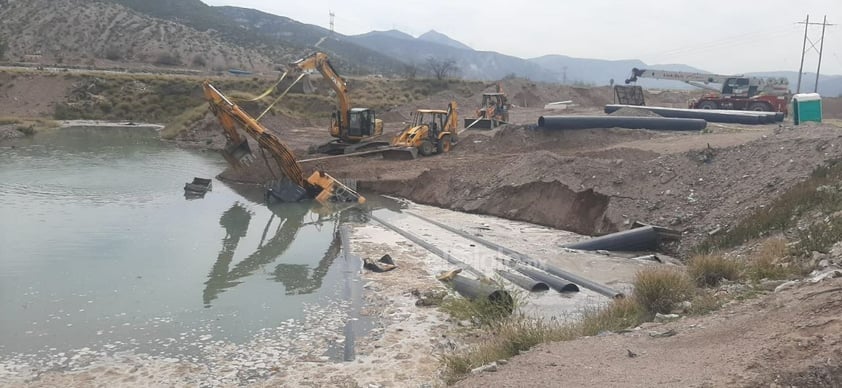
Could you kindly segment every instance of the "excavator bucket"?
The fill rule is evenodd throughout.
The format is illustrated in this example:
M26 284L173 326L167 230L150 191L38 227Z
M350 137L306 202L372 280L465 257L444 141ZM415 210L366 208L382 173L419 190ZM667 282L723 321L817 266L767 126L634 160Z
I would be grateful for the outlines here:
M246 139L244 139L239 143L227 143L222 153L225 159L233 166L248 166L253 160L253 155Z
M414 147L397 147L386 150L381 153L383 159L392 160L410 160L418 158L418 149Z

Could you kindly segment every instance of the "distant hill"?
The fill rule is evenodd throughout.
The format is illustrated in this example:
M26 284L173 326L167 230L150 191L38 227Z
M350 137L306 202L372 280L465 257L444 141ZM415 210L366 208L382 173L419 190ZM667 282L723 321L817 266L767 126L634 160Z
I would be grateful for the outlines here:
M159 19L143 13L137 12L119 4L74 0L32 0L22 1L0 0L0 36L10 37L7 59L18 62L54 63L80 65L109 65L113 66L132 65L150 65L209 69L246 68L256 70L267 70L271 68L272 59L264 54L224 40L209 32L203 32L177 22Z
M467 50L473 50L472 48L462 43L434 30L431 30L419 36L417 39L441 44L456 48Z
M468 79L485 80L497 80L512 74L532 79L538 81L555 81L555 76L549 71L536 64L523 59L494 52L479 51L455 47L453 45L436 42L426 39L414 38L408 35L392 31L372 32L360 35L348 36L346 40L415 65L424 70L427 58L433 57L441 60L448 59L453 59L460 70L456 76ZM439 36L436 40L443 40Z

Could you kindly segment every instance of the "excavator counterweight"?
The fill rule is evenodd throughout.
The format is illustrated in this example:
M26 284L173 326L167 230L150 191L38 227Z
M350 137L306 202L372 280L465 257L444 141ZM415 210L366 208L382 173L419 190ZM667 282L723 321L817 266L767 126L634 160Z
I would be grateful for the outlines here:
M260 147L271 155L284 177L293 185L300 188L301 196L313 198L323 203L330 202L355 202L361 204L365 202L365 198L351 188L322 171L316 171L306 178L292 151L275 135L224 95L206 80L203 84L204 94L210 105L210 109L218 119L225 132L227 143L223 153L227 161L234 167L240 167L251 163L254 157L245 137L240 134L240 129L257 142ZM298 199L284 195L275 197L282 200L286 200L290 198ZM274 193L270 189L269 194Z

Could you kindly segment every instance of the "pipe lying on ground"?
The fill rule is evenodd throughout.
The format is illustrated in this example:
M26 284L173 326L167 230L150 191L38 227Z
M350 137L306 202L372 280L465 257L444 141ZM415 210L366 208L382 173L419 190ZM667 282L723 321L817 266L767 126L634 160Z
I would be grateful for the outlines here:
M576 129L605 128L612 128L617 127L621 128L634 129L667 130L672 131L700 131L706 127L706 121L700 119L678 118L650 117L606 116L541 116L538 121L538 126L545 129L571 130Z
M572 249L591 251L599 250L612 251L627 251L631 252L640 251L649 251L657 249L660 238L654 226L646 226L610 234L571 244L565 244L564 247Z
M623 298L623 294L604 285L595 282L548 264L521 253L500 245L470 234L420 215L410 212L404 212L406 213L440 227L444 229L492 249L496 250L521 262L543 270L549 273L611 298Z
M575 284L562 278L539 271L531 267L515 264L514 263L514 268L519 272L533 279L535 279L545 283L558 292L579 292L579 287Z
M530 292L535 292L548 291L550 287L547 283L525 276L505 270L499 270L495 270L500 276L518 286Z
M514 308L514 301L510 294L495 284L486 283L459 275L455 275L450 281L456 292L468 299L475 300L481 300L486 299L501 309L500 312L510 316Z
M470 272L479 278L485 278L485 275L468 264L460 260L418 237L401 229L394 225L370 213L369 217L379 223L394 231L414 243L426 249L434 254L459 267L466 271Z
M605 114L610 114L623 108L629 108L649 111L666 118L704 119L708 122L743 124L756 125L783 121L785 115L781 112L747 111L715 110L693 109L623 105L617 104L609 104L604 107Z

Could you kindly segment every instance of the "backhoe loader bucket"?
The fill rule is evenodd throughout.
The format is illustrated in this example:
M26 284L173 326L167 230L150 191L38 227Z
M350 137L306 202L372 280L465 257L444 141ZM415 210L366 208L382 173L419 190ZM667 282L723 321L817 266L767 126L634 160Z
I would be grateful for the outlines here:
M400 147L386 150L381 153L383 159L392 160L410 160L418 158L418 149L413 147Z
M252 162L254 158L246 139L242 139L244 140L238 144L227 143L222 152L224 157L231 165L238 166L247 166Z
M483 118L479 119L475 118L465 118L464 121L464 129L492 129L504 123L504 122L493 119L487 119Z

